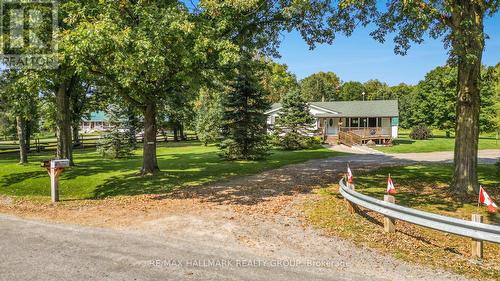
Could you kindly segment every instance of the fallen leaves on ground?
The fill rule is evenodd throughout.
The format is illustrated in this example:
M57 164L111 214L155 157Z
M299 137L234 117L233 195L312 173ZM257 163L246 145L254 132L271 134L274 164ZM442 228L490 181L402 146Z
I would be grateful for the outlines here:
M496 279L500 274L500 244L485 242L484 247L484 259L476 260L471 257L471 239L444 233L400 221L396 221L396 233L385 233L383 229L383 216L375 212L363 208L359 214L350 214L346 204L338 191L338 185L319 190L319 199L307 201L304 206L308 222L323 230L325 234L348 239L360 245L376 249L393 255L404 260L426 265L435 268L443 268L475 278L486 279Z

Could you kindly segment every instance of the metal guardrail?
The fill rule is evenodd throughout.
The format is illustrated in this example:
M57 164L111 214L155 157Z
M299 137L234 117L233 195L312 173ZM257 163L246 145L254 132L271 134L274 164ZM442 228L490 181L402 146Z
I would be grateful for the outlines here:
M497 243L500 243L500 226L493 225L470 221L435 214L413 209L373 198L357 192L349 188L345 183L345 179L341 179L339 183L340 187L340 192L344 198L352 203L374 211L389 217L425 227L445 232L475 239Z

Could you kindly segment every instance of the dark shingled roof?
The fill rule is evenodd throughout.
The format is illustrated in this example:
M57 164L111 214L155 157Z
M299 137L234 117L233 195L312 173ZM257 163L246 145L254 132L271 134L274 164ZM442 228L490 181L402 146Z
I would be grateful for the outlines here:
M349 101L327 102L309 102L310 105L340 113L338 115L329 113L316 115L318 117L330 117L334 116L343 117L395 117L399 116L398 104L398 100L375 100L371 101ZM278 103L274 103L270 112L278 109L282 106Z

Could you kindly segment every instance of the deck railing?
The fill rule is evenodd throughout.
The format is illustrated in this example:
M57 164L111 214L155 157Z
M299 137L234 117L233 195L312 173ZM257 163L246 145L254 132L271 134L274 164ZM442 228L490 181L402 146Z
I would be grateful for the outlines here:
M379 136L391 136L391 129L389 128L377 127L342 127L340 130L343 132L349 132L353 133L362 137Z

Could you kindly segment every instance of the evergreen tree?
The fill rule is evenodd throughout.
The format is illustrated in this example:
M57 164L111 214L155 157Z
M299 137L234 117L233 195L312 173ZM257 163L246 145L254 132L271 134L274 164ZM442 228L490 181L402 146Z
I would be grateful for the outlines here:
M137 138L136 134L139 132L142 127L141 125L142 125L138 117L138 114L134 108L130 106L129 105L126 109L122 110L123 123L124 131L127 137L128 144L133 151L137 148Z
M293 91L284 96L281 103L282 106L281 113L275 124L275 137L279 140L278 144L285 149L290 150L294 150L308 148L313 144L312 132L312 125L315 119L310 113L309 107L308 105L299 91Z
M264 112L270 108L270 104L266 97L265 93L260 87L258 81L251 71L251 68L244 67L240 67L239 72L229 93L223 102L224 111L222 117L222 136L224 140L219 146L221 150L221 157L230 160L249 160L260 159L269 155L266 125L267 117Z
M136 147L135 136L131 136L136 131L135 128L131 128L133 121L131 121L130 116L131 112L127 109L123 109L113 105L107 109L108 120L110 127L109 131L105 134L103 139L99 140L97 148L97 151L104 157L113 159L124 158L131 156L134 148Z

